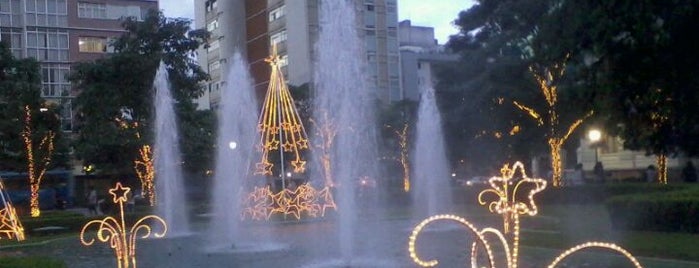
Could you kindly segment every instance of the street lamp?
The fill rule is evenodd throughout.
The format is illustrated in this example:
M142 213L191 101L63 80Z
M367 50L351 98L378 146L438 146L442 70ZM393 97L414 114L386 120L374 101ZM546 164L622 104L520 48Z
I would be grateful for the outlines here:
M593 130L589 130L588 135L589 141L590 139L591 146L594 146L595 152L595 163L599 162L598 161L598 146L597 142L599 142L601 138L601 131L596 129L591 129Z
M235 150L237 147L237 143L233 141L232 140L229 144L229 148L232 150Z

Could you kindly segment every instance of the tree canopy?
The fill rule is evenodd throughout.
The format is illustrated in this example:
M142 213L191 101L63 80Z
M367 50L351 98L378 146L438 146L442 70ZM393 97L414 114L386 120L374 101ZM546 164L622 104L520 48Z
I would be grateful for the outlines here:
M67 148L61 139L60 122L60 104L47 102L41 98L41 80L39 63L32 58L20 59L14 58L6 43L0 41L0 103L0 141L0 169L6 171L27 172L28 158L21 132L25 128L26 116L25 107L29 108L30 115L31 143L35 146L39 144L44 136L50 131L56 134L54 141L56 149L52 155L45 155L47 151L36 151L33 156L36 160L48 157L53 160L48 168L63 167L67 164Z
M438 94L448 140L452 145L452 160L474 157L486 150L488 155L498 155L496 163L513 159L523 159L544 150L547 132L510 104L516 101L538 111L546 110L535 80L528 67L545 68L561 62L566 62L565 75L557 81L559 106L564 108L559 117L561 125L569 125L591 110L595 111L592 121L604 126L604 132L623 138L625 148L645 151L651 154L672 154L681 152L691 156L699 153L697 142L699 127L696 104L699 103L697 85L697 54L691 49L699 44L699 39L692 32L699 21L699 1L621 0L608 1L560 0L541 0L507 1L483 0L467 10L461 11L454 23L461 31L450 38L448 48L461 55L461 60L439 70Z
M203 94L201 83L209 78L197 63L194 57L197 49L206 42L209 35L205 30L190 30L191 21L183 19L167 19L159 11L150 11L141 22L131 17L124 20L122 25L127 32L113 42L115 52L107 57L93 62L81 63L75 67L70 79L80 92L76 102L79 122L78 135L75 145L76 156L87 164L94 164L97 170L106 173L133 173L132 161L136 158L139 148L145 144L152 144L154 112L153 107L154 90L153 83L156 71L161 61L166 64L179 121L180 135L184 159L193 159L191 163L185 163L185 167L196 170L205 169L210 159L204 159L200 156L210 156L213 147L212 122L203 122L214 118L211 112L196 111L196 104L191 100Z

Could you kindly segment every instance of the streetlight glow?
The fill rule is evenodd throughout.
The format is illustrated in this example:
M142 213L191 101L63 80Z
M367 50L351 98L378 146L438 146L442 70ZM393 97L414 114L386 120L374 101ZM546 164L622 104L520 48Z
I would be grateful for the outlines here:
M593 129L588 132L588 137L590 141L594 143L595 142L599 141L601 138L601 131L600 131L596 129Z
M232 140L229 144L229 148L232 150L235 150L237 147L237 143L233 141Z

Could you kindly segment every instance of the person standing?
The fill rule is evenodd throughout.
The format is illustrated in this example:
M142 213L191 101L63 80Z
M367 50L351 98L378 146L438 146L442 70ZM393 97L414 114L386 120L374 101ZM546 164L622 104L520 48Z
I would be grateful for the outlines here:
M696 170L691 161L688 161L686 165L683 169L682 172L683 180L686 182L697 182L697 175Z
M90 185L89 190L87 197L87 205L90 215L98 215L96 208L97 208L97 193L94 187L95 186L91 186Z
M595 179L597 182L604 183L605 181L605 175L604 168L602 164L603 163L599 161L595 163L594 170Z

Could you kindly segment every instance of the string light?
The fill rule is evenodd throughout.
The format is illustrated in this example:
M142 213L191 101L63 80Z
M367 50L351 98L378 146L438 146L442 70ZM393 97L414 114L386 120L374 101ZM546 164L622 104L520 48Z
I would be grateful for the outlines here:
M516 268L518 264L520 225L520 215L534 216L539 212L534 199L534 195L544 190L546 186L546 181L539 178L528 178L521 162L516 162L511 168L506 163L501 170L501 177L493 177L488 180L492 189L487 189L478 194L478 203L487 206L491 212L503 215L503 227L505 235L510 233L510 224L513 228L510 243L504 234L496 229L488 227L484 228L480 231L465 219L458 216L446 214L433 216L424 220L414 228L409 238L408 251L413 262L422 267L432 267L438 264L437 260L424 261L418 257L415 247L417 238L419 234L427 224L440 220L449 220L458 222L467 227L469 231L475 235L476 239L471 246L471 267L479 267L477 258L479 246L483 246L487 255L490 267L494 268L496 263L492 253L491 244L486 238L488 234L496 236L504 249L504 258L508 268ZM552 268L567 257L579 251L591 248L600 248L612 250L622 254L637 268L641 268L640 264L629 252L614 244L601 242L587 242L568 249L558 256L548 267ZM516 199L518 190L525 184L534 185L529 191L525 201ZM496 200L488 202L483 199L488 194L495 194ZM518 170L521 174L521 178L513 179Z
M17 241L21 241L25 240L24 229L21 223L14 207L11 202L11 200L7 197L7 193L3 182L0 179L0 197L2 200L4 206L0 211L0 235L3 235L9 239L16 239Z
M400 162L403 169L403 189L405 192L409 192L411 187L410 182L410 172L408 144L408 129L409 125L405 122L401 131L394 131L399 138L400 154Z
M330 187L325 187L320 190L316 189L308 183L304 183L294 189L286 188L276 193L271 190L269 186L261 187L256 187L243 198L243 206L242 219L261 220L269 220L273 214L286 215L290 215L299 220L304 214L313 217L324 217L327 209L337 209Z
M642 268L641 264L638 262L634 256L624 249L616 245L611 243L595 242L587 242L582 244L578 245L567 250L563 253L556 257L552 263L548 265L548 268L554 268L561 261L567 257L578 251L590 248L599 248L611 250L620 253L630 261L634 266L638 268Z
M316 130L316 134L319 142L315 144L315 147L319 149L320 153L320 161L322 168L326 186L333 187L335 183L333 182L331 159L331 150L337 131L336 125L328 116L327 111L321 111L322 116L319 123L312 119L309 120L314 126Z
M656 161L658 168L658 182L661 184L667 184L667 156L664 154L660 154L656 156Z
M28 168L28 176L30 187L30 213L32 217L39 217L41 213L39 203L39 191L41 182L50 163L54 148L54 143L55 133L52 131L47 131L41 140L38 146L38 151L42 151L45 152L41 160L37 162L34 156L35 149L31 137L33 132L31 124L32 117L30 108L27 104L24 108L25 113L24 126L21 134L25 146Z
M142 187L142 193L148 197L149 202L150 206L154 206L156 201L156 194L154 185L155 171L154 167L153 156L150 145L143 145L139 150L139 158L134 161L134 168L141 183Z
M272 55L264 60L271 65L271 74L268 88L263 106L258 123L258 132L260 132L260 139L258 147L262 150L262 156L260 161L256 164L254 173L258 175L272 175L272 169L273 165L270 161L270 157L269 152L279 149L292 155L292 159L290 163L296 173L304 173L306 161L302 160L301 151L308 148L308 140L306 132L292 98L283 76L279 62L281 58L277 54L275 45ZM282 155L282 161L284 161L283 153Z
M552 172L552 180L554 188L562 186L563 165L560 154L561 148L571 134L585 119L593 114L592 110L583 117L574 121L567 129L564 135L560 135L559 130L558 108L557 110L558 97L556 81L565 74L565 63L555 64L549 68L545 69L542 75L531 67L529 68L545 98L547 104L548 124L549 129L548 142L550 151ZM534 119L539 126L544 126L544 121L540 113L529 107L516 101L512 101L514 105Z
M125 225L124 214L124 204L128 199L127 195L130 191L130 187L123 187L120 182L117 182L115 187L108 191L113 197L113 203L119 205L120 217L119 219L109 216L101 220L94 220L90 221L83 226L80 235L80 241L85 246L91 246L97 239L101 242L108 243L114 251L117 261L118 267L123 268L136 267L136 242L137 238L143 239L152 236L159 238L163 237L167 231L167 225L163 219L155 215L150 215L143 217L137 221L129 228ZM86 235L90 227L96 227L96 231L95 238L86 239ZM154 231L152 226L147 224L148 221L159 224L162 231L158 232Z

